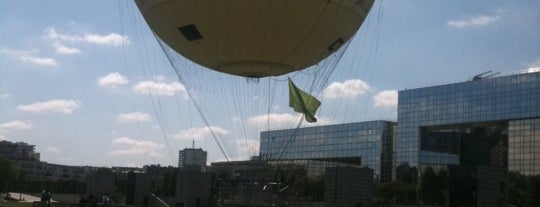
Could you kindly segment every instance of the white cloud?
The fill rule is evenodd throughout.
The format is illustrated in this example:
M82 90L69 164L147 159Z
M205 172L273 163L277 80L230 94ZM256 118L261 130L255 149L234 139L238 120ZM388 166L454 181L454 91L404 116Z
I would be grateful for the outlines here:
M84 42L94 44L110 46L120 46L123 44L130 44L129 37L120 35L116 33L110 33L105 35L97 34L70 35L61 34L57 33L54 28L49 28L45 30L45 32L47 37L58 41L73 42Z
M119 85L125 85L129 83L128 79L120 74L120 73L115 72L99 78L98 80L98 84L101 86L110 86L115 87Z
M317 126L333 124L335 123L334 121L328 118L324 117L315 117L317 118L317 122L313 123L309 123L305 121L303 123L308 126Z
M55 50L56 53L66 55L81 54L81 53L80 49L76 48L70 48L59 43L56 43L52 46L54 46Z
M168 79L164 76L162 75L156 75L158 76L154 76L153 79L154 80L160 82L166 81Z
M500 19L500 17L498 16L491 16L479 15L481 16L477 16L466 19L460 20L451 20L447 22L447 25L457 28L462 28L472 26L486 26L494 23Z
M211 127L192 128L185 130L183 130L172 136L175 138L181 140L200 140L211 137L212 133L217 136L229 134L230 132L223 128L214 126L209 126Z
M239 140L235 140L235 146L237 149L241 149L249 153L251 154L249 155L257 155L259 151L259 148L260 144L259 140L250 139L244 138L246 139Z
M109 152L109 155L117 156L118 155L128 155L126 156L135 155L141 155L153 157L162 157L164 156L160 153L165 146L158 144L151 141L138 140L127 137L120 137L112 140L111 142L115 149Z
M254 116L250 117L247 119L247 123L251 126L257 127L266 125L266 124L269 120L271 124L271 128L275 129L276 128L284 128L289 127L300 121L301 116L300 114L294 115L287 113L284 113L280 114L267 114Z
M532 67L527 69L527 73L529 73L540 72L540 67Z
M129 42L128 38L115 33L111 33L106 35L92 34L85 34L83 38L86 42L99 44L104 45L119 46L123 44L123 43L128 44L129 44Z
M7 139L3 133L1 131L0 133L0 141L7 140Z
M270 123L270 129L282 129L296 127L300 120L304 118L302 114L297 114L295 115L287 113L283 113L281 114L268 114L253 116L248 118L247 121L248 125L257 128L262 128L268 126L268 120ZM317 117L317 123L309 123L305 121L301 122L305 125L312 126L332 124L332 120L322 117Z
M51 67L58 66L58 64L54 59L45 57L40 57L33 55L39 52L38 50L28 51L21 50L23 51L10 50L1 48L0 49L0 53L2 53L16 58L23 62L29 63L42 66L49 66Z
M80 102L76 100L69 100L55 99L57 100L53 100L45 102L38 102L27 105L21 105L17 106L18 111L33 112L38 112L49 111L62 113L67 114L71 114L73 111L81 106Z
M132 167L133 168L139 166L134 163L129 163L124 165L126 166L124 167Z
M174 96L175 93L178 92L182 94L184 98L187 98L187 92L184 86L185 85L183 85L176 81L172 82L169 83L149 80L150 81L142 81L133 86L133 88L136 93L143 94L161 95L168 96Z
M64 163L65 163L69 164L75 161L75 159L73 158L57 158L59 162Z
M140 112L132 112L134 113L119 114L117 117L117 121L120 122L147 122L151 120L151 116L149 114Z
M540 72L540 57L537 61L529 65L527 69L526 70L527 73Z
M398 100L398 94L397 90L387 90L379 92L373 97L373 100L375 107L393 107L397 106Z
M49 147L45 149L47 152L58 155L59 154L61 153L60 149L56 147Z
M350 98L359 96L363 94L369 90L370 88L368 84L363 81L359 79L354 79L350 80L347 80L343 82L334 82L329 85L324 91L324 97L327 98L331 99L342 98Z
M68 164L72 163L76 159L68 157L64 157L63 153L62 152L58 147L52 146L45 149L46 155L45 153L42 157L42 159L50 161Z
M529 67L540 67L540 58L538 58L535 62L529 65Z
M7 122L3 123L0 124L0 128L5 129L19 130L23 130L32 129L33 127L32 123L28 120L24 121L20 121L16 120L16 121Z
M25 55L18 58L24 62L26 62L38 65L45 66L58 66L58 64L55 60L51 58L47 58L37 57L30 55Z
M64 157L63 153L62 152L58 147L52 146L45 149L45 151L46 152L42 157L43 160L46 160L58 163L62 163L69 164L76 160L73 158L68 157Z
M13 50L2 48L0 48L0 53L12 56L16 56L17 57L29 54L34 54L40 52L37 50L33 50L29 51L25 50Z
M47 37L51 39L53 39L65 41L76 41L80 39L80 38L73 36L58 34L54 28L47 28L45 31Z

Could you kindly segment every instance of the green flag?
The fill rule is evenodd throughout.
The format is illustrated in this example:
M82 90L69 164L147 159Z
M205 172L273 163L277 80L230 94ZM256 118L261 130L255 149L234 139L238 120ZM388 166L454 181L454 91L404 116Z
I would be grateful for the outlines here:
M306 121L312 123L317 121L314 115L321 104L321 102L314 97L307 93L297 88L294 84L290 78L288 79L289 93L289 106L293 108L295 112L303 113L305 117Z

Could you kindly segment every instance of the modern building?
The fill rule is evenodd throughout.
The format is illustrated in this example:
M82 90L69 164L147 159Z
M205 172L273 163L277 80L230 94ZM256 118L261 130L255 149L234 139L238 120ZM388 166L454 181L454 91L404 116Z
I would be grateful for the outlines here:
M383 121L370 121L365 122L320 126L303 128L268 131L262 132L260 136L260 158L271 163L287 163L303 165L307 168L307 172L308 176L322 175L325 171L326 167L367 167L374 170L374 177L376 181L384 182L392 179L392 141L396 124L395 122Z
M146 173L136 173L130 172L128 174L126 190L126 199L125 203L128 205L137 206L148 206L150 200L150 196L152 192L152 179L150 175Z
M89 173L89 174L86 178L86 192L89 194L96 195L98 196L104 193L108 193L106 194L111 195L114 193L115 175L113 174L109 174L93 172L94 173Z
M175 202L175 206L212 206L211 203L213 203L211 197L211 174L207 172L202 172L198 170L198 168L189 169L189 167L181 170L178 174L176 179Z
M165 175L166 174L174 174L178 169L177 167L171 166L163 166L159 164L155 165L144 165L141 171L149 175L153 178L154 178Z
M189 166L198 166L203 171L205 171L207 159L207 152L199 148L198 149L192 148L186 148L184 149L179 151L179 160L178 164L179 168L183 169Z
M298 165L285 164L281 165L269 164L265 161L260 160L256 155L250 159L252 160L240 161L214 162L209 168L209 172L215 176L214 180L217 193L217 200L221 206L275 206L284 205L284 198L289 198L289 206L311 206L309 205L300 205L300 203L292 203L291 200L301 201L308 196L296 193L304 190L298 190L307 186L303 185L295 185L302 181L306 181L306 169Z
M258 160L247 160L245 161L231 161L217 162L213 162L209 168L209 172L214 173L219 175L223 175L223 178L230 179L237 179L259 181L271 181L274 175L271 171L269 167L266 162Z
M85 181L87 174L91 171L91 167L83 166L71 166L44 162L40 161L40 153L35 151L35 145L31 145L24 142L20 142L0 141L0 157L3 157L9 160L21 169L24 175L31 179L43 179L51 181L60 180L74 180Z
M432 179L428 169L434 169L446 175L449 206L500 206L508 204L525 205L510 192L520 191L531 192L535 190L525 182L517 182L521 179L535 180L540 173L540 71L496 77L485 77L477 76L470 81L422 88L399 91L397 136L395 147L396 156L395 169L396 179L406 183L414 183L419 179ZM445 190L439 189L439 194Z
M18 160L22 160L39 161L40 159L40 153L35 152L35 145L31 145L24 142L15 142L17 143L7 141L3 140L5 141L0 141L0 157L4 157L10 160L14 161Z
M507 167L511 171L515 171L527 175L533 175L540 174L540 72L534 72L506 76L487 78L476 77L470 81L430 87L399 91L398 110L398 122L396 146L396 166L405 163L413 167L421 167L427 165L487 165Z

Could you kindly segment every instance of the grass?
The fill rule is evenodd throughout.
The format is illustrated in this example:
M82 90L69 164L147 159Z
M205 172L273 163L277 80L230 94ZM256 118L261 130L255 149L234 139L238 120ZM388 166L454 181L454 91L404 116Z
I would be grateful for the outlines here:
M19 202L11 201L8 201L4 202L0 202L0 206L5 207L32 207L32 203L28 202L30 203Z
M0 207L32 207L33 205L33 203L31 202L24 202L8 201L4 202L0 201ZM51 203L51 207L55 207L56 205L55 203Z

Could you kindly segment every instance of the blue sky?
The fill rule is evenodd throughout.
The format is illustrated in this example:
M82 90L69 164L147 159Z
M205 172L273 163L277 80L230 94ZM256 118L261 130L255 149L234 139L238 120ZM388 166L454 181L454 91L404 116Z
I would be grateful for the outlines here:
M67 1L2 1L0 15L0 139L36 144L43 161L73 165L120 166L139 166L150 164L177 165L178 150L191 146L193 139L196 146L209 151L209 161L225 160L210 132L214 134L230 159L244 159L258 152L258 133L262 130L295 127L301 118L289 108L282 82L261 80L257 83L246 83L244 79L202 72L199 76L180 82L157 41L131 1ZM396 120L397 90L468 80L475 75L489 70L505 74L540 66L540 2L535 0L434 1L423 0L376 1L368 18L353 40L325 86L315 94L324 102L317 116L321 125L379 119ZM187 70L206 70L184 60L177 67ZM194 105L193 99L201 100Z

